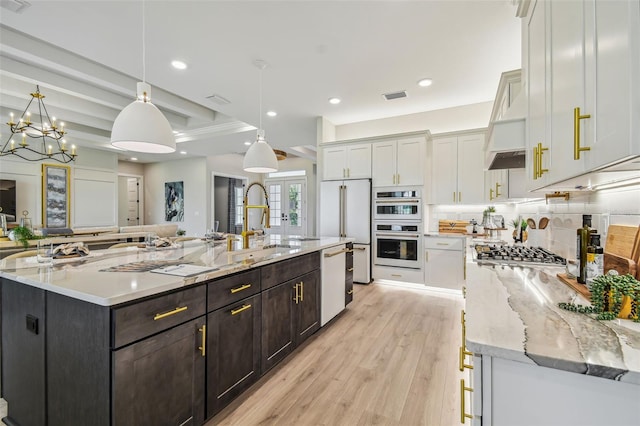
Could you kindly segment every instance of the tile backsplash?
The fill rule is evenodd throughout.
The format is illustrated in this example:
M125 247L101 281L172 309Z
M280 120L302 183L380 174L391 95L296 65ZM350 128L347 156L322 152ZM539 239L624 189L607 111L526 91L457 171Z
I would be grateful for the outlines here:
M548 205L544 200L517 204L494 204L497 214L504 215L505 223L509 223L519 215L525 220L529 218L534 220L537 228L542 217L549 217L549 224L545 230L529 229L529 239L527 244L534 246L541 246L569 259L575 259L576 229L582 225L582 214L592 214L592 227L598 229L603 246L606 240L606 229L611 224L640 225L640 185L592 192L572 192L568 201L561 199L550 199ZM481 223L482 213L487 205L429 205L425 212L425 229L437 232L439 219L468 220L474 219ZM508 230L501 232L501 239L512 242L512 227L507 226ZM471 230L471 224L467 229Z

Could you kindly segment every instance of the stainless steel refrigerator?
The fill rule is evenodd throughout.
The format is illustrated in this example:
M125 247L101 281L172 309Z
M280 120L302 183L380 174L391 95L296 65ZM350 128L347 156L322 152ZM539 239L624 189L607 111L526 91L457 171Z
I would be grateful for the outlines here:
M354 238L354 267L353 276L356 283L369 283L371 279L371 179L357 179L352 180L325 181L321 182L320 205L320 218L319 223L321 236L347 237Z

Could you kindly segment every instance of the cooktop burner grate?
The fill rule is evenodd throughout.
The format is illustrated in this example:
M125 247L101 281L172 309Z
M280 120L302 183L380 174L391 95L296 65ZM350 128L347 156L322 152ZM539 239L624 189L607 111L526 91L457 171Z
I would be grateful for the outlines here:
M503 264L536 264L555 265L559 266L566 265L566 259L547 250L541 247L529 247L513 245L491 244L480 244L474 246L475 252L475 260L481 262Z

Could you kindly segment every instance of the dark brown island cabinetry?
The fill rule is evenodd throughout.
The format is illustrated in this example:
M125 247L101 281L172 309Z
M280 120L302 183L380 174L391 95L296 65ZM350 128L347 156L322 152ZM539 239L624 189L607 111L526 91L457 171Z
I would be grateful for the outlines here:
M262 268L263 303L262 318L262 364L263 372L267 371L283 359L308 337L320 328L320 253L316 252L268 266ZM274 272L274 265L282 265L279 275Z
M208 306L210 311L207 318L207 418L214 415L257 380L261 376L260 355L262 297L260 293L260 270L256 269L252 271L213 281L208 284Z
M353 301L353 278L354 264L353 247L353 243L347 243L346 246L347 249L346 254L346 260L345 264L346 269L345 274L345 306Z
M2 278L0 290L2 309L2 393L8 404L8 417L3 420L10 426L138 425L201 425L234 399L320 327L320 252L314 252L176 290L109 307L66 296Z

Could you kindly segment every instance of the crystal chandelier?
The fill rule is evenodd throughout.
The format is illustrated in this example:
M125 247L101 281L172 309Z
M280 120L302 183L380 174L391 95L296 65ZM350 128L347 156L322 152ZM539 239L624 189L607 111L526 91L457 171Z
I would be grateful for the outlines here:
M36 86L36 92L30 94L31 99L19 118L15 118L13 113L10 113L10 118L7 124L10 128L11 134L0 151L0 157L15 155L27 161L54 160L62 163L68 163L75 160L77 156L75 144L68 149L64 136L66 132L64 128L64 123L56 123L56 117L50 118L43 100L45 96L40 93L39 86ZM37 103L37 112L39 116L39 122L33 122L29 109L35 99ZM36 142L32 144L28 142Z

